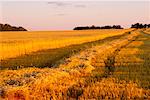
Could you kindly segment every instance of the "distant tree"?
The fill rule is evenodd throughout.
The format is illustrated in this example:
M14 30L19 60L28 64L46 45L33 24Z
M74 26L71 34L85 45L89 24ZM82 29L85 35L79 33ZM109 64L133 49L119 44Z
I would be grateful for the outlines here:
M74 30L81 30L94 29L122 29L124 28L120 26L122 25L115 25L109 26L111 25L101 26L97 26L91 25L93 26L87 26L83 27L85 26L79 27L75 27ZM150 24L134 23L136 24L132 24L131 27L131 28L135 28L139 29L144 28L150 28Z
M95 29L123 29L120 25L116 25L110 26L109 25L103 26L99 27L101 26L97 26L91 25L93 26L87 26L83 27L85 26L80 27L76 27L72 30L82 30Z
M113 25L112 28L115 29L116 27L116 25Z
M0 32L2 30L3 26L3 24L0 24Z
M19 27L18 30L21 31L28 31L22 27Z
M101 29L112 29L112 27L108 25L106 26L102 26Z
M113 25L112 28L115 29L124 29L119 25Z
M150 24L147 24L147 27L150 28Z
M139 24L139 28L143 28L143 25L141 24Z
M96 27L94 28L96 29L100 29L100 27L98 26Z
M87 26L85 27L75 27L74 30L84 30L91 29Z
M115 29L123 29L120 25L116 25Z
M89 28L92 29L96 29L96 26L93 25Z
M136 23L137 24L133 24L132 23L131 28L135 28L139 29L144 28L150 28L150 24L146 24Z
M28 31L22 27L18 27L12 26L8 24L0 24L0 31Z
M139 28L139 23L135 23L137 24L133 24L132 23L131 28Z
M144 23L143 28L147 28L147 24L145 24Z
M8 30L9 32L11 30L11 26L9 24L5 24L3 27L3 30L6 31Z

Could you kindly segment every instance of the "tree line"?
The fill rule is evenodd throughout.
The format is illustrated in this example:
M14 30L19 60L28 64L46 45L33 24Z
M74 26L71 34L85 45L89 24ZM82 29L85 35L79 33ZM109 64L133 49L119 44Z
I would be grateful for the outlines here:
M114 25L110 26L112 25L101 26L97 26L91 25L93 26L82 26L76 27L72 30L83 30L98 29L122 29L124 28L120 25ZM0 22L0 31L26 31L28 30L20 26L19 27L8 25L10 24L1 24ZM135 28L137 29L142 28L150 28L150 24L134 23L136 24L132 24L130 28Z
M101 26L100 28L100 26L96 26L92 25L93 26L84 26L76 27L72 30L83 30L96 29L124 29L120 26L122 25L115 25L111 26L109 25L105 26Z
M148 24L136 23L137 24L133 24L132 23L131 28L138 28L136 29L141 28L150 28L150 24Z
M20 26L19 27L8 25L10 24L1 24L0 22L0 31L28 31L26 29Z
M114 25L110 26L112 25L103 26L99 27L101 26L97 26L91 25L93 26L82 26L76 27L72 30L84 30L97 29L122 29L124 28L120 25ZM130 28L137 28L135 29L144 28L150 28L150 24L134 23L136 24L132 24Z

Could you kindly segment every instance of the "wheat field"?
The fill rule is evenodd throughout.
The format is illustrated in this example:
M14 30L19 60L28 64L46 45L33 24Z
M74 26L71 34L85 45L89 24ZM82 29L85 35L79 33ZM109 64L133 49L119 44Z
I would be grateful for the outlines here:
M61 47L74 44L82 44L85 42L89 42L93 43L97 40L103 41L104 37L107 41L90 46L83 50L66 58L57 67L51 67L39 68L35 67L21 68L14 70L9 69L5 69L0 71L0 99L13 100L77 100L86 100L90 99L92 100L115 99L119 100L126 99L124 100L137 99L150 99L150 79L149 75L150 69L150 61L149 63L150 55L150 42L149 29L145 30L141 29L137 30L133 29L126 29L124 30L101 30L81 31L57 32L58 34L56 36L56 32L48 32L36 33L40 35L35 35L36 32L22 33L27 34L25 38L21 33L17 33L11 36L10 33L6 33L1 39L1 52L2 54L1 59L15 58L20 55L29 54L36 51L44 49L59 48L61 49ZM105 37L110 37L109 39ZM9 54L4 54L7 52Z
M107 37L123 34L125 32L127 32L132 29L117 30L113 29L115 30L99 30L93 31L95 30L89 31L53 31L49 32L45 31L41 32L4 32L0 32L0 60L16 57L21 55L28 54L32 52L48 49L64 47L69 45L85 43L86 42L97 41L95 40L103 39Z

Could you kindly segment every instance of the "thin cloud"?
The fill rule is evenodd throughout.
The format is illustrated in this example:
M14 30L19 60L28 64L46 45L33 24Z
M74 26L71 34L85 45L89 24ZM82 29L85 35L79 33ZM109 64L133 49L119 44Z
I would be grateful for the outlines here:
M65 6L69 4L62 2L56 2L52 1L54 2L47 2L47 4L59 6Z
M87 6L85 5L76 5L73 7L85 8Z
M71 2L73 3L69 2L65 2L55 1L50 1L52 2L47 2L47 4L51 5L60 6L58 7L63 6L71 6L79 8L85 8L87 6L83 4L79 4L76 2Z

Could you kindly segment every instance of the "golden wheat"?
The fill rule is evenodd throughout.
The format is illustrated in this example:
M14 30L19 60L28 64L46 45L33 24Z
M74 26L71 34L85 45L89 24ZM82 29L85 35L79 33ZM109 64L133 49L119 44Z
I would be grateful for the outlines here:
M113 36L120 35L133 29L125 29L123 30L98 30L80 31L56 31L46 32L48 31L42 32L0 32L0 60L1 60L18 56L41 50L57 48L68 46L74 44L79 44L87 42L99 40L104 38Z

